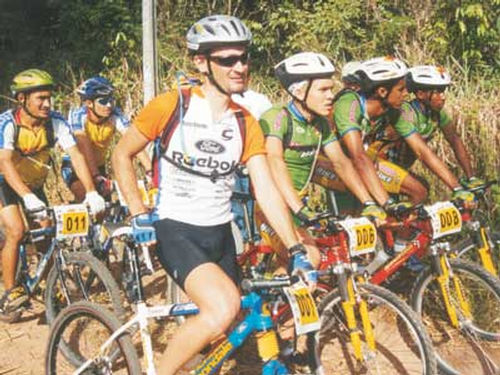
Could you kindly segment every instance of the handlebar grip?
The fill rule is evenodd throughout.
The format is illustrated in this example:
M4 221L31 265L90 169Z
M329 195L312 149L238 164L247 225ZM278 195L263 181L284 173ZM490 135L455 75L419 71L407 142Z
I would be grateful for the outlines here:
M266 280L252 279L243 279L241 283L241 287L244 291L249 292L254 290L265 289L277 288L281 288L289 286L295 282L296 282L300 279L296 276L289 277L277 279Z

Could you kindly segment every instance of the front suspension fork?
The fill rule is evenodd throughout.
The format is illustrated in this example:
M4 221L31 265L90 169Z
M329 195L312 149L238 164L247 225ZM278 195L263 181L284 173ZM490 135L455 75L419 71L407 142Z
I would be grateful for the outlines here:
M498 276L498 271L495 266L492 257L492 248L490 245L490 241L486 230L483 226L479 226L478 230L474 234L474 241L478 249L478 253L483 267L491 274L496 277Z
M361 321L366 342L370 351L374 352L376 348L372 325L369 318L367 302L360 295L356 293L355 288L354 279L351 277L347 277L345 272L338 275L339 279L340 290L342 301L342 306L346 319L347 326L350 332L350 337L356 359L360 361L364 360L361 345L361 332L358 327L356 320L355 306L357 306L359 315L361 317Z
M445 252L438 252L438 245L431 246L434 271L446 309L448 316L453 327L459 328L459 321L457 312L457 308L459 308L462 315L467 318L471 318L470 308L462 289L462 284L460 280L453 272L450 266L447 256ZM453 287L455 292L453 297L450 291L450 287ZM457 301L454 303L454 299Z

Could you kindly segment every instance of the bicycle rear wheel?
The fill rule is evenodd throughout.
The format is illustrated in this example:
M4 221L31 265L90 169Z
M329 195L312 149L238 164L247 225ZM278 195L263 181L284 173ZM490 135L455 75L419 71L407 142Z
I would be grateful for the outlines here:
M112 313L100 306L86 301L79 301L62 310L54 322L51 329L45 359L45 370L47 375L55 375L72 373L88 359L93 360L89 367L81 373L86 374L116 374L141 375L140 363L135 349L129 334L125 333L117 337L106 350L101 352L100 348L113 332L120 328L120 322ZM72 352L78 359L78 363L68 359L61 347L62 342L70 346Z
M394 374L424 374L428 375L437 373L435 355L430 340L425 331L421 322L409 306L393 293L381 287L369 284L357 284L358 293L367 303L369 317L372 325L376 344L376 351L370 350L362 333L361 340L363 360L359 362L355 357L339 291L336 289L323 298L318 306L321 322L321 329L308 337L308 346L310 357L310 367L314 374L381 374L385 375ZM363 332L360 316L357 314L358 329Z
M418 276L411 294L412 306L421 317L435 347L440 369L447 374L498 374L500 370L500 285L499 281L480 266L458 259L450 259L449 263L454 277L469 308L469 315L460 302L460 296L457 292L454 280L450 277L447 281L446 287L451 304L457 313L459 326L455 327L451 324L436 277L429 266Z
M47 280L47 286L45 293L46 316L48 324L51 324L59 312L63 308L72 303L81 300L89 300L103 305L112 310L120 318L124 317L125 313L119 288L108 269L99 260L89 253L83 252L73 252L64 255L64 261L61 265L61 273L59 273L56 265L53 266L48 275ZM69 295L67 297L63 291L63 285Z

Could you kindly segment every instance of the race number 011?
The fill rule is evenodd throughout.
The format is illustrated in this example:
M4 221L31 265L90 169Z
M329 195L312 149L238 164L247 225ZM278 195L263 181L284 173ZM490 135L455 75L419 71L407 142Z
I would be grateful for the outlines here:
M64 232L65 234L76 233L84 232L86 230L87 226L86 215L84 214L65 214L64 217Z

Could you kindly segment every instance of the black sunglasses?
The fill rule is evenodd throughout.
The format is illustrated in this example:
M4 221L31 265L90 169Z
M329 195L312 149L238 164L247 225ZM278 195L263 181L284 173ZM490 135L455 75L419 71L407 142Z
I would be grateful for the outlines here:
M109 104L114 104L115 98L111 96L107 96L103 97L99 97L95 99L96 102L101 105L105 106Z
M225 57L221 57L210 55L208 56L209 60L210 60L221 66L227 67L231 67L235 65L237 62L241 62L245 66L248 62L249 58L249 54L250 53L246 52L240 55L236 55Z

